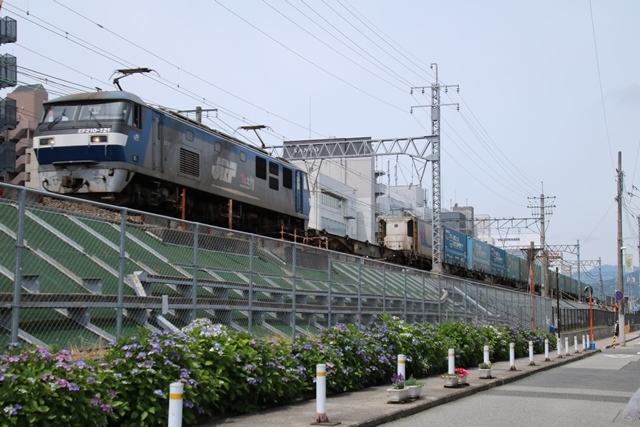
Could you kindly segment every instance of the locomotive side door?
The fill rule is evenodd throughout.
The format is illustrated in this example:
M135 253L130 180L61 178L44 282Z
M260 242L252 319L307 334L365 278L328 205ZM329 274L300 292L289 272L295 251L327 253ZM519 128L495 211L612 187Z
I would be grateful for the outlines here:
M162 116L154 113L153 120L152 148L152 170L159 172L163 172L162 149L163 145L163 132L164 134Z
M297 213L304 213L304 176L301 171L296 171L295 180L295 209Z

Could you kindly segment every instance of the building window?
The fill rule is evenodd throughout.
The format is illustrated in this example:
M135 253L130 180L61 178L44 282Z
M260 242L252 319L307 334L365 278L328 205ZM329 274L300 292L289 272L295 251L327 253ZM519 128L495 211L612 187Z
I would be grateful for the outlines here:
M332 195L328 193L321 193L321 203L324 205L338 209L342 209L342 199Z
M346 224L325 217L321 217L321 228L325 230L330 233L344 236L346 233Z

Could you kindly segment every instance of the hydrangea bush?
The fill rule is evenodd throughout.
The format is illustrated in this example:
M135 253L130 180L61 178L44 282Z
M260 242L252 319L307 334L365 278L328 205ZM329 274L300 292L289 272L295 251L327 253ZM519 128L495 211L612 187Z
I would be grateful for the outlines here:
M204 419L211 404L211 398L206 387L199 387L200 383L207 383L210 376L208 371L202 368L197 356L189 344L195 340L184 333L158 332L151 332L147 329L141 329L137 336L127 337L116 343L111 343L111 349L105 354L101 368L101 379L115 391L113 398L118 404L114 409L118 418L117 426L161 425L166 422L168 415L168 394L171 383L180 382L184 384L183 401L183 420L188 425L194 425L199 418Z
M112 344L101 360L73 360L69 351L50 352L41 348L22 349L11 347L0 358L0 426L87 426L155 426L167 423L170 383L183 382L183 426L193 426L213 416L249 412L315 396L315 365L326 364L327 393L352 391L374 385L389 384L397 370L397 354L406 355L406 375L420 378L447 371L447 348L456 349L457 367L476 366L483 360L483 345L490 345L492 361L509 360L509 342L515 342L517 358L528 355L528 341L534 341L535 352L544 352L544 339L550 339L550 349L555 349L556 338L548 332L516 326L476 326L460 323L410 325L394 317L383 315L375 322L360 329L354 324L341 324L320 332L317 337L297 336L293 341L260 339L248 333L234 331L201 318L179 332L152 332L141 328L136 336L124 338Z
M101 382L102 369L91 361L72 361L70 352L65 350L53 354L42 348L22 350L18 347L10 346L7 353L0 357L0 405L3 409L0 413L0 425L5 426L76 426L80 427L89 425L106 426L109 420L115 420L114 409L120 404L114 401L115 391Z
M249 412L273 405L287 403L301 396L306 388L304 381L306 377L305 369L301 369L291 351L291 346L281 340L261 340L248 333L240 333L230 332L225 326L212 324L208 319L199 319L185 329L186 334L194 338L191 345L204 370L208 371L210 376L206 385L207 393L211 393L211 404L217 414L231 412Z

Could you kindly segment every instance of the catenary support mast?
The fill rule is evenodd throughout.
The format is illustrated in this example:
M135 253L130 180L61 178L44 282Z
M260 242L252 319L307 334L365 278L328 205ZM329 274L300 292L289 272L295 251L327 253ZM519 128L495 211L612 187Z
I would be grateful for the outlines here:
M432 135L434 138L432 145L432 154L430 159L432 163L432 229L433 235L432 240L433 244L432 251L432 271L435 273L441 273L443 260L443 233L441 225L441 195L440 130L440 106L454 105L459 109L459 104L443 104L440 102L441 88L446 90L450 87L455 87L459 92L459 85L440 85L438 77L438 67L436 63L432 63L430 68L435 69L435 82L431 86L431 106L422 105L411 107L411 112L413 112L413 108L421 108L430 107L431 111ZM425 87L414 87L410 90L419 89L424 91Z

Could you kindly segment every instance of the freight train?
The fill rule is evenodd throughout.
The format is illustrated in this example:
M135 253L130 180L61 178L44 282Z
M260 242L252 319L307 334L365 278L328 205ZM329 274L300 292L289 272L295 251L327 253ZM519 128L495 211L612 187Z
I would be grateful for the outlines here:
M513 253L443 225L442 229L443 243L443 268L445 273L514 288L525 288L529 287L530 265L526 259ZM427 270L431 269L433 246L432 223L413 216L402 217L378 217L378 244L395 252L396 262ZM557 289L564 294L579 298L585 286L575 279L560 273L557 277ZM534 262L534 280L536 291L540 290L543 268L538 262ZM549 270L549 282L552 290L556 289L556 274Z
M34 141L34 152L39 165L39 177L42 189L53 193L71 195L192 220L254 233L281 227L306 229L310 207L306 173L284 160L270 157L266 152L172 111L147 105L138 96L121 91L69 95L44 103L44 115L36 130Z
M379 244L355 241L346 236L336 236L308 228L310 198L306 172L283 159L271 157L264 151L170 110L148 105L136 95L122 91L70 94L44 103L43 118L37 126L34 141L34 152L39 165L39 178L42 189L52 193L69 195L263 235L287 235L305 236L305 242L324 242L327 248L429 270L431 266L431 224L413 217L379 218ZM526 261L491 245L443 226L445 273L522 289L528 282L528 265ZM572 278L563 278L561 290L577 296L581 288ZM536 264L536 284L540 285L541 267Z

